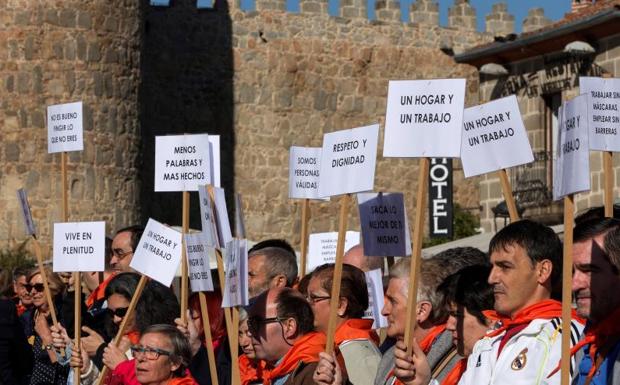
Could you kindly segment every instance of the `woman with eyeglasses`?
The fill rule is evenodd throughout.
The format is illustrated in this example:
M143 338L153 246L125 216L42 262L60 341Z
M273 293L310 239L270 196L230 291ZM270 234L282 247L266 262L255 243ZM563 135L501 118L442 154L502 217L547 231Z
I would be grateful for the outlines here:
M342 274L340 294L337 311L337 323L334 339L336 358L340 362L340 367L345 369L343 375L347 377L349 382L355 385L372 385L381 356L377 347L379 340L377 335L372 328L373 319L362 319L364 312L368 307L369 303L367 287L364 273L358 268L344 263ZM330 304L332 300L330 296L334 271L334 264L324 264L314 270L306 290L306 297L313 311L315 329L320 332L327 333L330 310Z
M21 322L33 352L33 367L32 374L28 383L31 385L44 384L62 385L66 384L69 368L58 363L53 344L51 329L51 307L55 304L49 304L45 295L43 281L40 271L36 269L29 274L25 287L32 297L34 306L21 316ZM51 294L55 301L63 293L65 286L57 274L52 272L49 268L45 267L43 271L46 276ZM55 306L56 314L60 317L61 313L58 305Z

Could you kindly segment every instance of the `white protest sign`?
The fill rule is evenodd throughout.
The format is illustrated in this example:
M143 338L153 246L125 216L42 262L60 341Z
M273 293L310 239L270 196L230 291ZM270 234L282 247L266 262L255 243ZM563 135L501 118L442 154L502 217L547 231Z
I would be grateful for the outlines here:
M192 292L207 291L213 291L213 284L210 267L209 251L206 242L206 236L202 233L193 233L191 234L185 234L185 238L186 254L188 262L188 275Z
M226 245L224 261L225 265L225 289L223 298L222 307L247 306L249 303L247 267L248 253L247 241L244 239L234 239Z
M156 136L155 163L155 192L186 191L197 191L199 185L211 184L210 147L207 134L197 134L193 135Z
M465 79L436 79L434 80L402 80L389 82L386 115L383 157L456 157L460 156L461 132L465 92Z
M381 269L374 269L365 273L367 287L369 299L369 307L365 312L363 318L369 319L373 319L374 321L372 328L375 329L386 327L388 327L387 318L382 315L381 311L384 305L384 294Z
M24 221L26 233L31 236L36 234L36 231L30 208L27 197L26 191L22 188L17 190L17 196L19 201L22 214Z
M320 171L319 196L323 197L372 190L374 185L377 145L379 124L367 126L324 134L323 145L321 152Z
M289 153L289 198L296 199L321 199L319 195L319 181L321 157L321 147L305 147L291 146Z
M139 242L130 265L130 267L139 272L152 278L166 286L170 286L181 260L182 234L150 218Z
M580 77L580 93L587 94L588 100L589 150L610 151L616 152L620 151L620 78Z
M65 272L78 271L83 272L100 271L104 271L105 265L105 222L76 222L54 223L53 246L53 272Z
M587 95L583 94L571 100L565 102L558 111L558 118L559 122L557 148L557 157L554 164L553 196L555 201L569 194L590 190L589 143L587 124L588 110L587 111L588 101Z
M229 221L224 189L222 188L214 188L214 200L216 217L217 227L219 242L220 246L226 245L233 239L230 225Z
M205 243L208 247L219 248L217 229L214 211L207 189L206 185L198 185L199 199L199 205L201 213L202 232L203 234Z
M408 226L404 204L404 197L402 193L359 193L357 195L362 237L363 241L364 255L371 256L404 256L411 255L411 244Z
M461 150L461 157L465 178L528 163L533 162L534 158L528 138L526 130L521 117L516 96L512 95L470 108L464 110Z
M47 111L48 145L48 153L79 151L83 151L83 116L82 101L71 103L54 105L48 106Z
M220 150L220 135L210 135L208 136L210 155L210 173L212 180L213 186L217 187L221 187Z
M309 273L319 266L328 263L335 263L336 251L338 236L338 232L328 232L324 233L320 233L310 234L309 239L308 257L306 264L306 272ZM353 231L347 231L345 235L345 244L344 248L345 252L352 247L360 243L360 233Z

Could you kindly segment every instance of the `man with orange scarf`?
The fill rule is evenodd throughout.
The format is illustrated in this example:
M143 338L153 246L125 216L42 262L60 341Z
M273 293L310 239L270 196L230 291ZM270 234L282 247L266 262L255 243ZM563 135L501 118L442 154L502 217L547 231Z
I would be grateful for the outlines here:
M593 219L578 224L574 230L573 256L574 270L572 285L576 300L578 314L588 320L585 331L585 337L573 348L572 353L582 352L584 357L579 362L573 385L620 385L620 296L609 291L620 288L620 221L612 218Z
M312 375L316 367L319 353L324 349L326 340L325 335L313 331L313 313L305 298L298 292L288 288L272 288L257 297L255 302L249 311L248 326L257 359L264 360L267 364L268 371L263 378L263 385L298 385L313 384Z

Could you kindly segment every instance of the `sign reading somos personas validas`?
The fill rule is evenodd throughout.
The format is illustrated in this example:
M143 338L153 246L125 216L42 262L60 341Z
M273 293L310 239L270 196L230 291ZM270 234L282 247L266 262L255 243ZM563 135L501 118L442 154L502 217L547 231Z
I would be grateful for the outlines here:
M198 191L198 185L211 184L210 148L207 134L198 134L194 135L156 136L155 163L155 192L176 191Z

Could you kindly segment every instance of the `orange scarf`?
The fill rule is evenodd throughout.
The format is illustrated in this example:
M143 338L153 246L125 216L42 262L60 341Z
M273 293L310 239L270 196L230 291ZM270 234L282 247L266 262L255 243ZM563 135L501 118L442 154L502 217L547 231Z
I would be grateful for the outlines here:
M253 360L248 358L246 354L239 355L239 368L241 380L241 385L247 385L253 383L262 382L263 379L268 371L266 368L266 363L262 360Z
M335 345L337 346L346 341L357 339L366 339L371 341L377 346L379 342L379 339L376 333L372 328L374 320L370 319L348 319L338 327L335 333L334 340Z
M191 375L187 374L186 376L182 377L173 378L169 380L166 384L167 385L197 385L196 381L195 381Z
M461 377L466 370L467 366L467 358L462 358L464 359L459 360L446 376L440 385L457 385Z
M93 291L89 296L86 301L87 308L89 308L90 309L95 302L104 298L105 296L105 290L111 279L115 277L116 275L117 274L113 273L101 283Z
M281 360L278 365L263 376L263 384L267 385L271 384L273 379L286 375L294 371L301 362L307 363L318 362L319 358L318 356L320 352L324 351L326 342L326 337L323 333L311 332L298 339Z
M135 331L130 331L125 334L125 335L130 341L132 345L134 345L138 344L141 336L139 332L134 330Z

